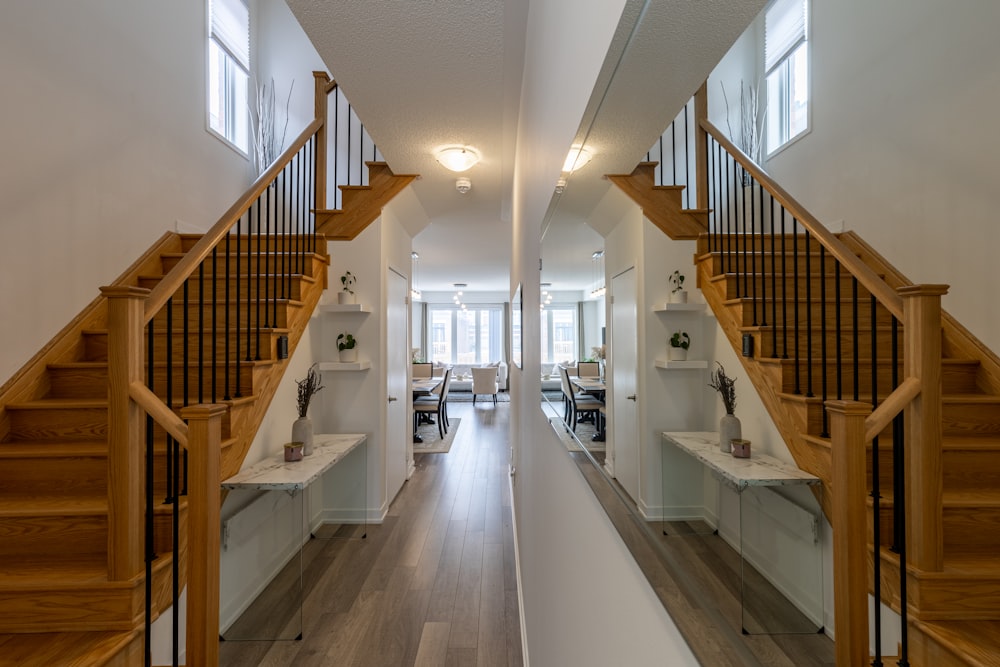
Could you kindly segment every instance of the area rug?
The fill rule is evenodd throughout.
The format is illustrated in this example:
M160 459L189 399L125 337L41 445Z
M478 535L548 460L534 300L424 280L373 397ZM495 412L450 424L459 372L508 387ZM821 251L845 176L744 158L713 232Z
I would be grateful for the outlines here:
M413 450L414 454L423 453L445 453L449 452L461 421L461 418L451 418L449 428L443 440L440 437L437 423L431 424L424 424L419 427L417 432L424 441L421 443L413 442Z

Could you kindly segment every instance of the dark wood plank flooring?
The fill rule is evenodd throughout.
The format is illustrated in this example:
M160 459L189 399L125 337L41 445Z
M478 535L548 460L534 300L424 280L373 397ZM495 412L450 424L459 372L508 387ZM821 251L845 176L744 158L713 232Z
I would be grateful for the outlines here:
M417 454L415 460L417 470L395 499L383 524L367 526L367 538L360 539L358 527L343 527L335 539L310 539L303 552L305 590L300 640L264 641L225 641L220 644L220 664L244 667L271 665L395 666L400 665L523 665L508 474L509 403L455 404L449 407L451 417L462 417L461 425L449 454ZM259 613L262 619L268 616L266 608ZM290 624L297 629L297 617Z

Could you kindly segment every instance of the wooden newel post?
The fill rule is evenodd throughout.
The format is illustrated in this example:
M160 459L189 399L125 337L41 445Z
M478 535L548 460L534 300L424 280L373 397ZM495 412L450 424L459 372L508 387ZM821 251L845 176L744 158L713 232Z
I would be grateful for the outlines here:
M949 290L947 285L914 285L897 289L903 300L904 376L917 378L921 383L921 392L905 412L906 528L908 561L917 568L930 572L943 571L943 506L942 419L942 338L941 297Z
M866 466L865 420L871 412L871 406L860 402L831 400L825 403L830 419L832 472L831 483L833 496L831 520L833 531L834 588L836 643L836 663L838 667L855 667L868 664L869 652L867 557L868 548L866 500L868 496Z
M708 134L700 123L708 118L708 104L707 81L699 87L695 94L695 162L696 184L696 208L703 210L708 210L708 183L709 179L708 170L708 149L707 142Z
M327 101L331 80L326 72L314 71L314 91L315 99L314 104L315 118L323 121L323 125L317 130L316 137L315 172L315 210L325 210L327 206L326 201L327 179L327 128L328 105Z
M108 509L108 576L111 581L126 581L144 571L144 433L145 421L143 411L130 399L129 388L132 381L143 381L143 351L144 303L151 290L130 286L101 287L102 295L108 299Z
M181 417L188 421L188 466L187 653L188 665L218 665L220 579L220 487L222 418L226 411L224 404L190 406L182 409Z

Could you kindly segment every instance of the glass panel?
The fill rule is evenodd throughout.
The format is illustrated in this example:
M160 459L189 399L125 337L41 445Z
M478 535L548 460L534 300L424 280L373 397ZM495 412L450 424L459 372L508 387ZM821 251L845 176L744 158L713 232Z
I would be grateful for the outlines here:
M446 310L431 310L431 338L432 343L431 361L440 363L450 364L452 360L452 311Z

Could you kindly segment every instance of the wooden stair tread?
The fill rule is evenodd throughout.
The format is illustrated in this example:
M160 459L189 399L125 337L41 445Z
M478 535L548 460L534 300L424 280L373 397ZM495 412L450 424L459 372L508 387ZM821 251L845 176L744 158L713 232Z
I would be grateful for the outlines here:
M50 588L54 586L76 586L108 583L106 558L101 554L84 554L62 557L33 556L30 560L22 558L5 558L0 561L0 587L6 590L15 588L19 590Z
M0 444L0 459L11 458L51 458L74 457L103 457L107 455L107 442L103 440L84 440L74 441L68 440L25 440L4 442Z
M976 403L984 405L1000 405L1000 396L991 394L956 393L954 394L945 394L942 398L943 404L952 403Z
M4 664L15 665L22 667L50 667L54 665L61 665L65 667L80 667L106 664L136 640L140 640L138 629L130 631L61 632L0 634L0 651L3 655Z
M7 409L36 410L61 409L71 409L75 408L90 409L106 409L109 401L105 398L42 398L28 401L7 404Z
M87 516L107 514L108 503L106 496L76 496L72 497L28 496L19 495L5 497L0 495L0 517L70 516Z
M919 630L963 657L966 663L973 667L995 667L998 663L998 656L1000 656L1000 621L918 621L914 622Z

